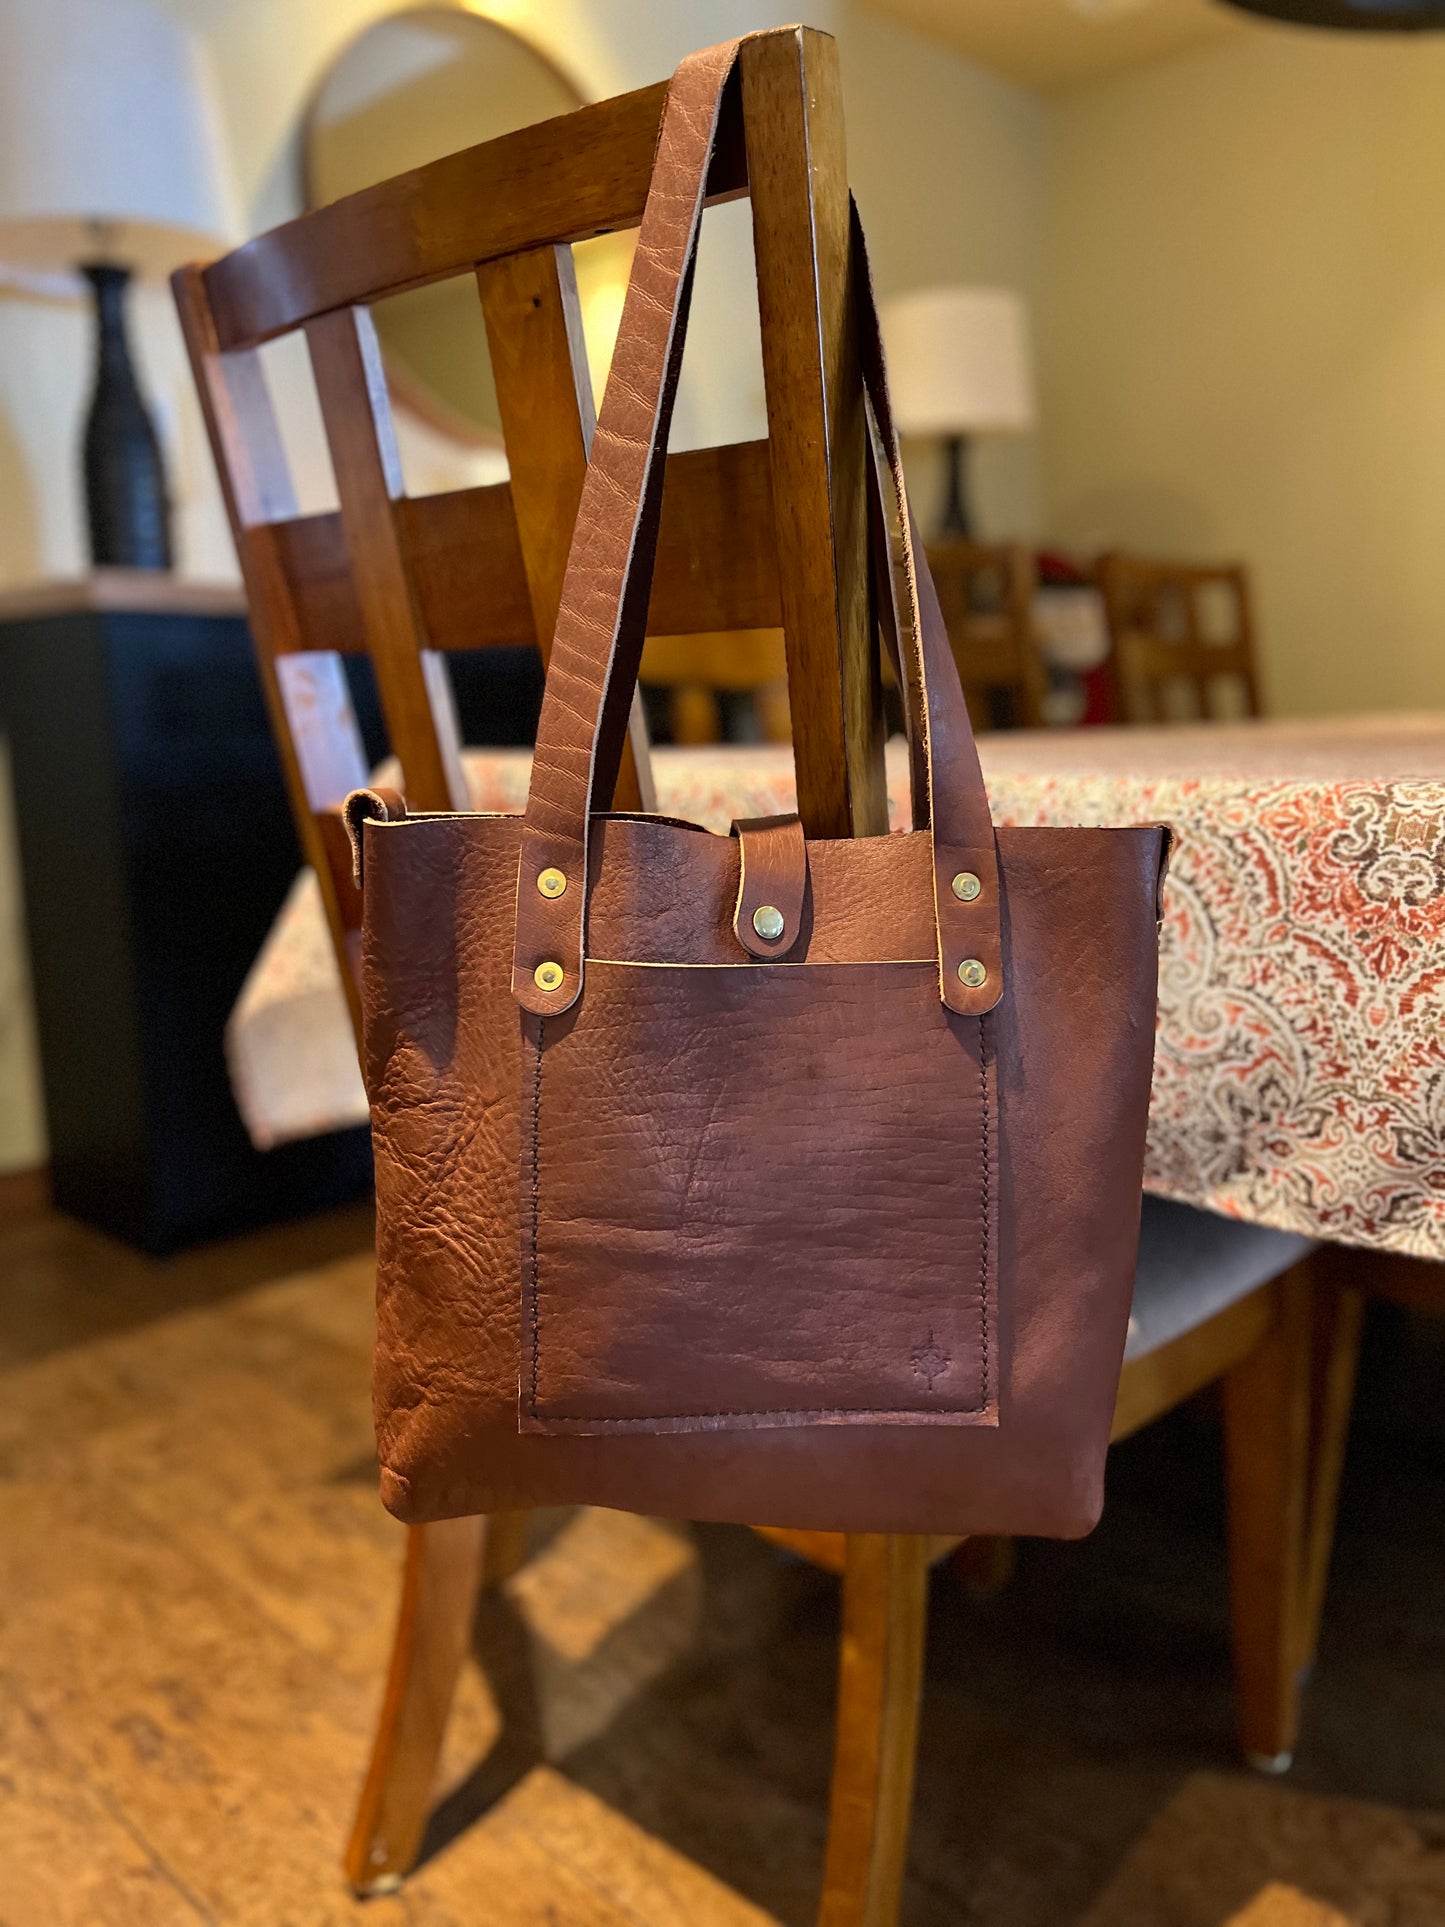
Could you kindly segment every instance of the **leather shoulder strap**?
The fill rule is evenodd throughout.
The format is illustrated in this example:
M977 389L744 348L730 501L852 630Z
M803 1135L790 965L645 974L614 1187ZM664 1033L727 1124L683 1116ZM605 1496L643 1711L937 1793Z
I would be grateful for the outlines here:
M665 450L686 322L697 236L718 122L740 44L736 40L689 57L674 76L661 126L654 174L572 543L538 731L519 867L512 992L524 1009L546 1016L569 1009L583 989L587 888L587 824L597 795L610 793L644 636ZM881 344L855 216L865 373L894 494L906 615L907 680L918 685L910 708L921 720L937 877L941 997L956 1011L980 1015L1001 995L997 867L988 806L957 675L907 515L901 468L888 407ZM966 875L980 886L966 896L951 887Z
M670 85L623 313L578 511L539 721L519 868L513 992L521 1006L543 1016L568 1009L581 992L587 886L587 824L595 794L609 794L615 770L598 765L620 751L621 727L640 663L666 440L679 370L696 240L717 124L740 42L730 41L683 60ZM566 878L565 891L549 898L537 886L544 870Z
M899 655L904 665L905 712L910 730L910 770L915 822L932 828L941 1000L960 1014L980 1015L995 1007L1004 990L1000 882L995 836L969 714L937 596L907 500L900 447L891 414L882 337L863 232L855 201L851 213L857 272L861 362L892 501L891 523L896 564L879 585L880 599L891 601ZM875 486L883 481L875 465ZM926 784L926 803L918 792Z

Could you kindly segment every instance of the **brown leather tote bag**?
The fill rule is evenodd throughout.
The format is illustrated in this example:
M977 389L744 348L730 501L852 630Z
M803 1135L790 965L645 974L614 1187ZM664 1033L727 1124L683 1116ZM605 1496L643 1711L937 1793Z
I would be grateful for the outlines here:
M364 880L363 1004L377 1175L379 1308L376 1403L385 1503L407 1521L570 1501L735 1522L860 1531L1078 1535L1095 1522L1133 1281L1153 1040L1158 893L1167 837L1159 828L994 830L958 678L923 561L908 525L870 289L860 292L859 339L895 534L898 636L914 769L912 833L847 841L807 841L795 817L739 823L728 838L670 818L600 814L610 797L642 646L665 447L709 157L735 44L685 61L669 94L634 270L571 549L524 816L410 815L392 794L363 791L349 806Z

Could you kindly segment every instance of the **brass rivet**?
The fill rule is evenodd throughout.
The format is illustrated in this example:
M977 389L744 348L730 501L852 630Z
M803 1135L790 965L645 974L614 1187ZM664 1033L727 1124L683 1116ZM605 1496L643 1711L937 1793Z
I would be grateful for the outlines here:
M970 988L979 988L986 982L987 970L983 963L976 959L965 959L958 967L958 976L962 983Z
M952 892L959 901L968 902L976 900L981 893L982 886L978 877L973 873L965 871L954 876L951 884Z
M762 905L755 912L752 919L755 932L766 941L775 941L782 935L785 927L785 919L782 912L776 907L771 905Z
M538 988L546 992L556 991L563 983L564 973L561 965L554 961L545 961L534 970L534 981Z
M553 868L546 868L537 876L537 888L544 898L551 899L559 898L566 891L567 881L565 876L560 870Z

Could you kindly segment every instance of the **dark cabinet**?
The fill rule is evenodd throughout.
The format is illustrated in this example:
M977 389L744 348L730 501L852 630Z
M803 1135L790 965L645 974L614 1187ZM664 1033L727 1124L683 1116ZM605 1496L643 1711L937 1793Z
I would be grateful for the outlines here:
M55 1204L154 1253L360 1196L371 1181L367 1132L351 1129L261 1153L251 1148L231 1097L223 1051L224 1022L300 862L238 595L105 571L86 582L53 586L0 599L0 727L10 743Z

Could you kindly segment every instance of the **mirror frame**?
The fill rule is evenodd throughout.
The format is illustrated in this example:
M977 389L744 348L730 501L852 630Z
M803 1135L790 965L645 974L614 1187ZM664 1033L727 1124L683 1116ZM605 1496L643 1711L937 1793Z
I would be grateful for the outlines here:
M574 99L577 108L590 104L593 96L583 91L573 74L527 34L508 23L478 11L468 0L418 0L418 4L400 6L379 14L354 33L329 57L307 95L299 123L300 190L303 207L308 212L327 204L318 199L313 156L316 116L324 93L340 67L360 41L389 23L433 17L465 17L482 27L511 38L533 56ZM416 417L432 431L467 449L493 451L504 450L501 431L479 426L444 401L383 341L383 358L393 405Z

